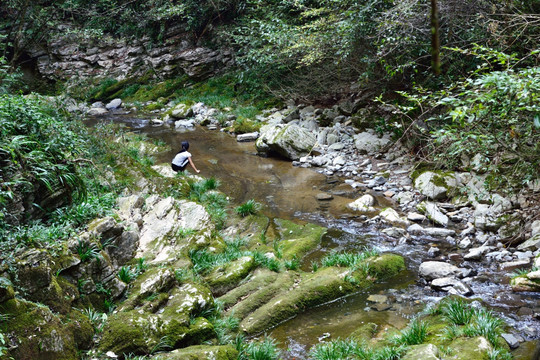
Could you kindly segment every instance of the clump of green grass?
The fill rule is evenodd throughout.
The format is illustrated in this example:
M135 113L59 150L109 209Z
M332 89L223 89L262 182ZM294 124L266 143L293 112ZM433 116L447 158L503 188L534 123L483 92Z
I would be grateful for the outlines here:
M131 283L135 279L147 270L147 266L144 258L139 258L134 266L123 266L119 269L118 276L120 280L127 284Z
M262 253L257 251L253 252L252 251L256 265L265 267L272 271L277 272L279 272L281 265L279 261L280 260L274 259L276 258L269 257Z
M400 332L401 334L393 338L392 342L398 345L415 345L423 343L427 336L428 332L428 325L424 322L415 318L410 322L408 327Z
M94 259L94 258L99 259L101 255L100 256L100 251L98 247L95 243L91 242L84 241L80 239L79 238L77 248L77 252L82 262L88 261Z
M295 254L292 259L288 260L284 260L283 264L287 270L296 270L299 268L300 262L296 256Z
M499 337L502 332L503 328L503 321L499 318L495 316L492 312L485 309L480 309L475 311L475 315L472 321L465 327L463 331L465 335L470 337L479 336L484 336L493 346L498 346Z
M466 303L460 298L451 298L439 307L443 317L451 323L457 325L464 325L469 324L475 315L475 311L470 305Z
M199 181L188 181L189 188L189 192L188 197L192 200L202 202L203 196L206 193L211 190L214 190L218 188L220 184L218 180L213 177Z
M252 199L239 206L235 209L236 213L241 216L244 217L255 214L260 210L261 206L261 205Z
M363 262L370 257L376 256L380 253L373 249L365 249L361 252L357 253L332 251L321 260L321 265L324 267L336 266L343 267L348 267L355 270L359 268L363 263L365 268L368 264ZM367 273L368 268L365 269Z
M339 339L331 341L317 344L309 351L310 359L321 360L336 360L351 359L374 360L398 360L406 351L406 346L396 346L398 347L389 346L377 349L372 349L365 346L352 339L347 339L345 340Z
M241 344L238 359L241 360L279 360L280 352L277 346L277 342L273 339L265 336L262 341L254 341L247 344L248 345Z
M95 310L91 308L86 308L88 309L83 310L83 312L89 319L94 329L94 332L98 334L101 333L107 321L108 317L106 313L102 313Z

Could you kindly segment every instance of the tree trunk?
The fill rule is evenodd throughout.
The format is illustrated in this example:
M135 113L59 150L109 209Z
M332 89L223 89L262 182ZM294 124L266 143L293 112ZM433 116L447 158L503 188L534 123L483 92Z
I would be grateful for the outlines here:
M431 0L431 46L432 64L432 68L435 75L440 75L441 71L440 52L439 28L438 7L437 0Z

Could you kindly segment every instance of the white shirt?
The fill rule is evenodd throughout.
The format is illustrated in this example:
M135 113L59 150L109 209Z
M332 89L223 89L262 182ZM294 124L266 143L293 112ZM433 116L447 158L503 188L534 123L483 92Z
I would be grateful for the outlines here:
M180 153L177 153L173 160L172 159L172 164L176 165L177 166L182 167L186 166L189 160L189 159L192 155L188 151L184 151Z

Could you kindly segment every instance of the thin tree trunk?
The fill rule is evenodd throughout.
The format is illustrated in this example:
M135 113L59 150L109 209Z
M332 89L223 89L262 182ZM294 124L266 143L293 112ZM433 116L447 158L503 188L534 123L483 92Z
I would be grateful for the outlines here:
M431 46L432 64L432 68L435 75L440 75L441 71L440 50L439 28L438 7L437 0L431 0Z

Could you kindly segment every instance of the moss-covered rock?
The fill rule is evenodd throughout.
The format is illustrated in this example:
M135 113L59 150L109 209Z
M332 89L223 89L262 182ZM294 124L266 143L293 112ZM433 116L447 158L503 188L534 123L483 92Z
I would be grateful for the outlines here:
M392 254L383 254L376 257L372 257L366 260L369 265L369 274L377 278L378 279L382 279L394 276L401 272L401 271L405 270L404 258L398 255Z
M511 282L512 290L518 292L526 292L530 291L535 292L540 291L540 279L529 279L526 275L522 275L512 279Z
M78 359L76 340L73 333L73 329L63 323L60 318L53 313L48 307L23 300L15 299L11 299L0 304L0 313L6 316L7 320L3 321L3 332L9 345L9 351L8 355L16 359L25 360L35 359L44 360L73 360Z
M88 317L79 310L74 309L64 317L64 322L68 330L73 334L74 340L76 345L79 350L88 350L91 346L93 342L94 330L93 326Z
M459 179L456 174L451 172L429 171L419 173L413 173L412 177L413 177L415 187L424 195L433 200L440 200L457 193L457 188L459 184Z
M298 224L288 220L279 219L275 219L274 223L280 239L279 242L279 246L282 250L284 259L291 259L295 257L300 259L309 252L315 249L320 243L323 235L326 233L327 229L310 223L304 225Z
M351 333L350 337L360 342L367 342L372 339L377 330L377 324L373 323L366 323L368 324L364 324Z
M13 287L11 281L8 279L4 277L0 277L0 303L2 303L9 300L14 298L15 295Z
M250 273L255 266L255 261L252 256L244 256L240 258L216 268L206 277L206 282L210 285L213 294L218 296L223 294L230 290Z
M439 349L435 345L431 344L423 344L411 346L404 356L400 360L439 360Z
M346 270L332 267L323 269L315 273L309 274L302 274L301 278L291 289L283 289L283 291L266 303L257 309L241 322L241 329L248 334L257 334L297 314L310 307L315 306L340 297L357 289L351 282L345 280Z
M452 349L451 354L442 356L441 359L446 360L468 360L472 359L479 360L485 360L489 359L488 353L492 350L492 347L488 340L483 337L469 338L463 338L461 337L454 340L449 346Z
M221 346L198 345L196 346L192 346L182 349L175 350L167 353L154 356L152 359L157 360L163 359L172 360L206 360L210 359L215 360L236 360L238 357L238 351L233 347L229 345Z
M162 330L162 323L160 317L154 314L144 313L140 313L137 311L118 312L110 317L103 331L102 337L99 344L99 348L105 352L111 351L118 354L126 353L141 354L148 354L158 344ZM187 330L187 323L185 327Z
M266 269L259 269L249 281L232 290L218 300L223 301L227 308L227 313L241 320L245 318L250 314L271 300L277 294L292 287L295 280L300 280L300 274L291 272L276 273Z

